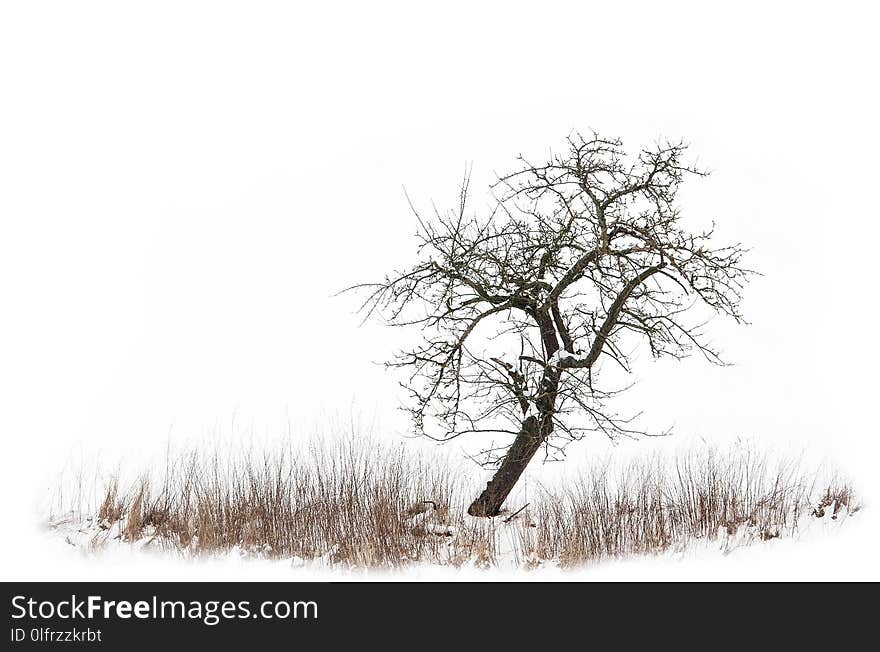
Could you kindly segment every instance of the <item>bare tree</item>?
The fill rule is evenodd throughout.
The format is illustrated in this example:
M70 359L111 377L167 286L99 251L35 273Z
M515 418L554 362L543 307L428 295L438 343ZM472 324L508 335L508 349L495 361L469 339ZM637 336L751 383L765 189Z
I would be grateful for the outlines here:
M422 343L397 355L388 365L410 371L403 385L411 393L410 409L416 432L443 441L476 432L507 438L503 446L487 446L481 462L498 470L468 511L475 516L495 516L530 460L543 448L553 458L566 444L596 430L611 436L645 434L608 408L608 398L619 391L599 383L599 369L610 363L629 373L634 344L642 340L654 356L682 357L695 350L718 365L723 363L703 335L698 304L741 322L740 294L751 272L741 265L742 246L714 246L712 230L688 232L676 204L676 194L686 176L706 174L683 160L686 144L662 142L628 157L620 140L593 136L569 136L563 152L538 165L520 157L517 170L498 179L487 215L472 214L468 209L469 175L465 175L456 209L424 219L419 213L419 263L389 275L380 283L354 286L368 294L361 308L366 318L378 312L392 325L421 327Z

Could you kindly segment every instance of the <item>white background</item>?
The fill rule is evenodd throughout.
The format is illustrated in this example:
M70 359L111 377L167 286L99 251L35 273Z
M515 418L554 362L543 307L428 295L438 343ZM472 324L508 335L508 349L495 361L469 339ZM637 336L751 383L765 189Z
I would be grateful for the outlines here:
M681 197L686 214L719 224L719 238L752 245L751 265L765 274L749 287L744 308L751 327L713 323L715 340L736 367L716 369L699 360L657 364L644 354L636 364L640 382L620 407L645 411L645 425L720 444L743 436L766 447L799 448L831 458L855 480L869 504L877 489L875 296L878 125L876 20L867 3L737 3L725 11L709 3L301 3L238 2L4 2L0 11L0 430L2 442L3 577L48 578L63 572L36 547L33 530L52 480L71 458L139 459L174 441L278 432L289 427L305 438L328 422L359 414L391 442L400 440L408 425L395 408L404 395L378 362L394 347L398 334L375 323L359 327L355 299L332 294L412 260L414 224L402 188L422 207L452 204L465 164L474 163L475 208L486 205L485 185L521 152L538 158L575 129L622 137L633 149L662 136L687 139L712 177L691 182ZM841 554L831 576L879 577L874 558ZM585 460L606 442L590 441L570 453Z

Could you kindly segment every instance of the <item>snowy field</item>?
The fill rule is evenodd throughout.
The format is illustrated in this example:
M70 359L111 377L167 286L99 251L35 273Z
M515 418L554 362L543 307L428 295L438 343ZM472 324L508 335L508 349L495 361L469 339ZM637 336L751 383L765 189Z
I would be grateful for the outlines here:
M64 498L57 497L50 512L26 538L29 559L41 558L37 571L42 579L270 579L283 581L339 579L414 579L484 580L503 579L635 580L770 579L870 579L877 569L873 561L873 511L841 477L803 461L772 464L772 457L740 448L720 452L703 446L648 457L636 446L588 466L567 475L559 465L533 475L512 498L513 507L494 519L467 517L464 507L479 485L479 475L437 454L416 455L404 447L353 447L337 442L287 457L241 455L235 463L220 464L215 457L181 456L188 464L174 470L174 463L156 467L152 476L135 467L126 475L105 475L88 491L69 478ZM277 501L270 514L254 508L269 496ZM418 496L435 496L438 502L422 502ZM21 566L22 576L34 574Z
M300 558L273 559L235 549L225 554L192 559L157 549L150 532L137 542L123 542L118 527L105 530L89 522L57 521L36 536L34 543L45 556L44 579L143 580L256 580L273 581L382 580L409 581L432 580L598 580L658 580L681 581L721 580L793 580L872 579L871 568L860 563L874 555L874 546L866 539L868 510L850 514L844 508L835 515L831 507L822 517L804 516L794 537L763 539L745 526L732 534L722 530L715 539L693 540L662 553L607 560L579 568L562 568L552 561L545 561L525 571L517 563L510 548L496 565L486 568L471 562L457 567L440 564L421 564L408 567L405 571L371 571L346 569L331 565L327 559L307 562ZM512 524L492 523L501 542L515 540L519 525L515 520ZM447 543L454 547L454 534Z

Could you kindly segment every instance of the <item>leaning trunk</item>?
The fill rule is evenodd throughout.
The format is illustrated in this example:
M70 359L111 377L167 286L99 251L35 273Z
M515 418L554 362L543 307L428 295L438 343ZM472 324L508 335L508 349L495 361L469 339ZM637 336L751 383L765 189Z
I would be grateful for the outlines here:
M522 428L494 476L488 483L481 495L469 506L468 513L473 516L487 517L499 515L502 505L530 461L540 447L544 439L542 424L546 421L543 417L540 421L536 416L530 416L522 423Z
M553 414L561 371L552 365L546 367L540 384L542 391L535 402L539 416L528 416L522 423L521 429L495 474L479 497L469 506L468 513L473 516L489 517L498 515L505 500L529 463L544 441L553 433ZM550 314L549 309L545 307L535 313L547 357L551 358L559 349L554 322Z

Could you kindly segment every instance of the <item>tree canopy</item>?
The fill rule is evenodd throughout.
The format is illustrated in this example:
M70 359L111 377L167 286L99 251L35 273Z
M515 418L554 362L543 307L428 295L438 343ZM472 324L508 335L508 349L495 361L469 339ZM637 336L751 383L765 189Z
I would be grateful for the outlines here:
M516 168L493 185L493 205L483 214L469 209L470 179L466 174L455 209L427 217L416 212L419 242L417 262L375 283L355 287L368 291L362 309L367 317L378 312L392 325L421 328L422 343L395 356L388 365L408 371L404 385L410 393L409 409L417 432L441 441L479 432L506 434L515 441L485 450L484 462L505 467L519 442L524 448L516 465L523 467L541 445L550 454L593 430L612 436L639 433L630 420L607 408L607 398L620 390L602 386L597 370L608 362L629 373L633 343L643 342L654 356L683 357L696 350L712 363L721 363L718 351L708 343L696 303L742 322L740 307L743 289L751 272L741 263L745 250L740 244L716 245L713 227L697 232L686 229L675 197L685 179L706 174L685 160L686 143L661 142L627 157L621 140L575 134L567 139L564 150L537 164L521 157Z

